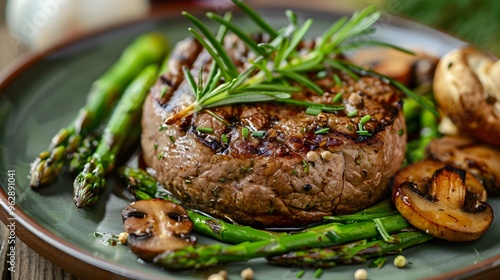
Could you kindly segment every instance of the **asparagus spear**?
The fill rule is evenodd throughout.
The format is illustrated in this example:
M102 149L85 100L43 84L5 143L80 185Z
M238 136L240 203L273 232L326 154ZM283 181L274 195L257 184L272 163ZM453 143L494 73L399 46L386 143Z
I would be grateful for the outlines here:
M212 218L189 209L185 209L194 225L194 231L221 241L231 243L239 243L247 241L251 241L272 240L285 233L279 233L255 229L251 227L235 225L221 220ZM118 170L121 177L127 185L129 190L137 199L144 200L159 197L178 203L181 203L160 188L156 180L145 171L141 169L128 167L123 167Z
M355 241L346 245L339 245L331 248L315 249L308 251L297 251L270 258L272 263L285 265L292 264L308 264L325 267L332 266L337 263L360 262L368 258L395 252L414 245L422 243L430 239L430 235L417 231L396 234L393 238L396 242L388 243L382 240L378 240L370 242L366 240ZM211 218L188 209L188 215L193 222L195 232L203 234L225 242L249 244L256 241L270 241L278 239L281 244L280 239L286 239L287 233L274 233L249 227L230 224ZM341 243L345 240L363 238L362 235L357 235L356 230L360 221L374 222L370 219L391 216L391 221L397 229L397 223L401 223L399 229L406 228L409 224L398 219L390 200L386 200L354 214L333 217L325 217L325 220L341 221L345 223L352 223L348 230L344 228L344 232L351 231L352 237L342 237L342 232L336 237L337 231L328 232L332 228L341 229L346 225L338 224L329 224L312 227L301 233L293 234L293 239L299 242L303 233L309 232L324 233L327 237L321 235L322 239L335 238L342 239L334 243ZM123 167L119 169L119 173L127 185L130 192L138 199L150 199L154 197L161 197L172 200L176 203L180 203L163 191L160 184L144 170L137 168ZM228 260L233 251L212 244L215 249L207 250L203 246L190 248L184 257L193 258L200 255L206 259L204 264L196 264L197 260L191 260L187 263L171 266L176 260L174 256L166 267L179 269L200 268L207 267L217 263L241 260L247 260L245 256L236 256L241 259ZM373 229L370 225L359 228L365 231L370 230L374 233ZM224 252L223 260L218 260L215 256L220 252ZM259 251L259 245L253 245L254 251ZM296 248L309 245L299 243ZM269 242L272 246L276 246L276 242ZM268 248L261 243L262 248ZM241 247L247 245L236 245Z
M114 104L128 84L136 77L143 68L150 64L160 63L165 56L168 50L168 44L166 40L162 35L154 33L155 34L148 34L138 37L131 45L126 48L117 62L105 73L97 80L93 84L88 95L86 105L79 112L77 116L67 127L63 128L53 137L47 150L40 153L31 165L30 174L30 187L37 188L53 181L64 165L66 155L74 151L79 146L84 138L86 133L96 128L108 114L111 110Z
M423 110L420 116L420 131L419 138L412 141L408 144L408 148L407 156L410 162L414 162L425 159L426 149L429 143L434 139L439 137L440 135L438 128L438 122L435 116L430 112L426 110Z
M396 253L400 252L404 249L430 240L433 236L420 231L410 231L396 234L393 236L400 242L392 243L388 243L381 239L372 241L366 239L328 248L316 248L305 251L297 251L275 256L268 258L269 262L275 265L290 266L321 267L323 268L332 267L338 264L364 263L366 259L380 256L392 253Z
M264 257L268 257L306 248L322 248L362 239L371 239L379 236L379 232L374 221L365 221L356 223L348 224L333 223L322 225L301 233L280 236L273 240L268 240L252 242L246 242L230 246L225 246L220 244L189 246L179 250L166 252L158 256L154 260L155 263L166 268L173 269L198 269L211 267L215 265L232 262L246 261L255 258ZM394 232L409 227L408 222L400 215L394 215L379 219L383 224L386 232Z
M99 133L89 133L84 137L82 141L80 141L80 145L71 153L68 156L69 164L68 162L69 171L72 173L80 173L85 163L89 156L90 157L97 148L98 142Z
M394 207L390 199L386 199L370 207L352 214L333 216L327 216L323 217L324 221L347 223L355 223L361 221L371 220L373 219L380 218L399 213Z
M140 121L142 109L142 105L148 93L150 88L156 80L157 66L151 65L143 70L137 77L127 88L123 96L119 101L108 122L105 128L101 139L96 150L88 160L83 169L76 177L74 183L74 203L79 208L91 206L97 201L99 195L104 189L106 173L113 170L115 161L118 153L126 141L134 136L135 128L140 127ZM140 137L137 133L136 137Z

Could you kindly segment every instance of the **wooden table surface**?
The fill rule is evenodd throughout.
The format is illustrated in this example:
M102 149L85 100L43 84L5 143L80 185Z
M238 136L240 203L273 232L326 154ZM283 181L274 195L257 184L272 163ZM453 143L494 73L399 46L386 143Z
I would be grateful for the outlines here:
M37 279L70 280L78 279L47 260L38 254L18 238L16 238L16 244L15 248L16 262L15 273L8 270L9 266L6 263L6 255L10 252L7 248L7 242L9 234L9 230L4 224L0 222L0 259L2 280L12 279L13 280L35 280Z
M51 263L34 251L18 238L16 238L16 268L15 272L9 271L6 262L6 256L9 252L8 247L8 240L9 232L6 226L0 221L0 268L2 280L10 279L13 280L24 280L28 279L32 280L39 279L68 280L77 278L71 275L57 266ZM15 49L9 37L2 18L4 14L5 0L0 0L0 71L18 56L22 54L23 50L19 49Z

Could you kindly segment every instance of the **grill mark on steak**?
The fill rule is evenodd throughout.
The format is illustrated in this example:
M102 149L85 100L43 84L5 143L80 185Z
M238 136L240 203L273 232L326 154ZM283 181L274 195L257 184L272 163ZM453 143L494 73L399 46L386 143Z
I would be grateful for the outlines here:
M360 210L380 200L388 194L386 184L402 163L406 142L406 134L400 135L399 130L405 130L399 93L396 89L376 77L364 76L357 81L340 72L335 72L343 82L343 87L333 81L331 71L329 77L314 80L326 92L321 96L306 90L294 94L292 98L320 103L329 103L338 92L344 92L341 102L349 110L358 109L358 116L351 118L346 116L347 110L313 116L305 114L303 107L271 103L264 103L228 106L210 109L216 114L228 122L229 126L217 120L203 110L161 130L156 129L163 125L164 119L192 103L194 98L186 81L181 82L172 93L167 104L150 95L144 106L142 145L144 160L146 164L156 170L158 180L189 207L199 209L217 217L226 218L242 224L269 227L297 227L321 220L323 216L350 213ZM225 46L241 70L247 58L256 56L247 50L242 43L228 35ZM191 71L196 80L200 67L207 71L212 60L206 51L200 51L191 66ZM369 114L372 118L364 127L372 133L372 137L359 137L356 132L360 118ZM245 138L242 134L242 126L267 132L262 138L252 137ZM213 127L213 133L200 133L196 127ZM182 71L172 71L166 74L182 80ZM186 47L176 47L172 57L178 57L175 52L186 52ZM327 127L331 129L325 134L314 134L318 130ZM221 134L227 134L228 144L222 144ZM168 139L171 134L176 139L174 144ZM160 159L156 156L159 152L165 155ZM153 143L157 143L157 150L153 149Z

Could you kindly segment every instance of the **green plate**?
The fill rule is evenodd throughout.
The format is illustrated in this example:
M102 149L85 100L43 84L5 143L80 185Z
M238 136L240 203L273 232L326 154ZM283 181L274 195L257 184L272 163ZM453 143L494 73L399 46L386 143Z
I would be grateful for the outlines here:
M93 210L77 210L72 203L72 179L68 174L60 176L54 184L39 191L29 189L27 177L30 163L38 153L46 148L52 136L62 127L69 123L83 104L91 83L115 61L123 49L139 34L150 31L159 31L164 33L174 42L187 36L188 21L178 16L180 8L199 12L202 8L194 5L181 7L177 4L163 6L166 16L157 17L100 33L61 45L42 54L25 59L16 66L4 71L0 77L0 165L1 205L6 211L1 212L2 219L6 224L15 223L17 235L42 255L74 274L82 277L152 279L205 279L210 272L193 272L173 273L139 261L126 246L107 246L91 234L96 231L114 233L122 232L121 210L130 202L123 196L118 185L111 179L106 192ZM403 252L411 263L406 269L398 269L391 265L392 257L388 258L388 265L380 269L369 269L369 279L416 279L434 277L455 276L466 277L480 272L497 264L500 252L500 222L496 220L489 231L478 242L452 243L435 240ZM383 40L406 46L416 47L435 55L441 55L446 51L464 43L447 35L414 23L386 16L376 36ZM248 263L231 264L226 267L233 279L239 278L239 272L246 267L252 267L258 279L294 279L297 269L268 266L262 258ZM300 12L300 16L314 18L313 31L321 32L339 15L334 11L330 11L328 5L314 7L286 6ZM340 266L325 270L321 279L352 279L356 268L368 266L362 265ZM286 22L282 8L261 6L261 12L276 25ZM235 22L254 28L246 18L237 16ZM490 199L495 212L500 213L500 199ZM313 270L308 270L302 279L313 279ZM9 185L15 178L14 193L8 194ZM201 237L200 243L215 242ZM14 199L16 207L8 208Z

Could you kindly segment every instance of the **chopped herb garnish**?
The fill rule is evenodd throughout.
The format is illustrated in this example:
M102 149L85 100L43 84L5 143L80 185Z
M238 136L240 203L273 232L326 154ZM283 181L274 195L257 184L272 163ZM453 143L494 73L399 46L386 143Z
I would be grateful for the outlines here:
M323 128L316 131L315 130L315 134L325 134L331 129L327 127L328 128Z
M295 278L300 278L305 274L305 270L303 269L302 269L298 271L295 276L297 277Z
M337 85L341 87L343 86L343 83L340 78L337 74L333 74L333 77Z
M102 239L100 240L102 244L110 246L117 246L115 245L119 244L119 240L118 235L104 232L93 232L92 235L97 238L98 238Z
M213 128L207 127L197 127L197 131L204 133L212 133L214 132Z
M364 126L370 119L371 121L371 117L370 115L366 115L361 118L359 123L358 124L358 129L356 132L358 135L363 136L371 136L372 134L366 130L365 131Z
M175 143L175 139L174 135L169 135L169 138L172 143Z
M249 136L250 131L248 127L242 127L241 131L242 135L246 140Z
M372 136L372 134L368 131L364 131L365 130L361 131L356 131L356 133L360 136Z
M398 131L398 135L400 136L404 135L404 131L405 130L401 129L399 130Z
M306 114L315 116L319 115L322 111L320 108L314 108L308 107L310 108L307 108L305 112Z
M309 170L309 166L308 162L304 159L302 162L304 172L306 172L306 174Z
M330 67L344 72L355 78L356 76L347 65L338 60L338 54L354 47L351 39L374 30L372 26L379 18L380 14L374 6L370 6L348 18L342 18L336 22L322 34L313 48L305 55L300 52L299 47L312 24L312 19L308 19L300 25L294 13L289 11L286 13L289 20L288 25L282 28L275 29L254 11L240 1L232 1L249 16L264 33L270 34L270 42L261 44L253 39L246 31L232 23L230 14L223 17L208 12L206 16L221 26L217 35L212 34L202 21L187 12L182 13L197 29L188 29L212 57L213 61L210 72L202 79L201 72L195 78L189 69L182 69L195 98L193 103L167 119L165 124L172 124L189 115L204 109L234 104L276 101L312 108L311 103L293 99L291 93L299 91L306 88L321 95L325 91L306 75L314 71L320 75ZM222 43L227 32L231 32L239 38L256 56L242 72L238 72L236 66L224 48ZM325 104L313 103L322 110L330 112L336 110ZM360 44L365 41L374 42L368 36L361 36L354 41ZM340 78L335 74L334 79L341 84ZM291 85L291 81L298 85Z
M355 157L355 164L359 166L361 163L361 157L362 156L358 155Z
M228 139L227 135L226 134L222 134L221 137L221 139L222 143L227 144L229 142Z
M344 93L340 92L336 94L332 100L333 103L339 103L342 99L343 94Z
M362 125L366 124L370 119L371 121L371 117L370 115L367 115L363 116L360 120L360 124Z
M260 130L252 132L252 136L254 137L261 138L265 136L266 132L267 131L263 131Z
M380 257L375 259L370 263L369 267L376 267L380 269L381 268L385 265L386 261L386 257Z
M352 111L347 114L348 117L353 117L357 116L358 112L358 109L357 111L356 109Z
M160 125L161 126L157 129L160 131L162 131L167 129L169 128L165 125L164 124Z

